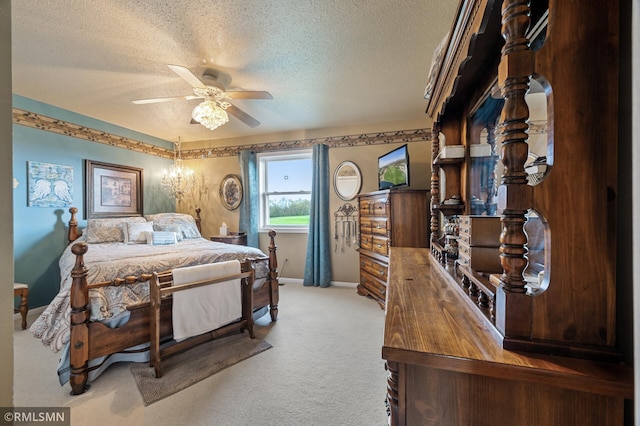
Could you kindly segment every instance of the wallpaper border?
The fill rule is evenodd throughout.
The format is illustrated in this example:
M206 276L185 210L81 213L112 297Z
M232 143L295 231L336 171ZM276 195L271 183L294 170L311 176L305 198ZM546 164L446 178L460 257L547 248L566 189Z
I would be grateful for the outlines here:
M424 129L404 130L340 136L304 139L276 142L261 143L233 146L181 150L182 159L198 159L235 156L239 155L241 150L249 149L256 152L309 148L316 144L326 144L331 148L335 148L408 142L431 141L431 129L423 128ZM173 150L99 130L13 107L13 122L16 124L99 143L165 158L172 159L174 155Z
M240 151L248 149L255 152L273 151L309 148L316 144L325 144L332 148L353 147L353 146L386 144L406 142L431 141L431 129L416 129L414 130L404 130L353 135L316 138L304 139L276 142L263 143L224 147L204 148L182 151L182 157L192 159L231 156L239 155Z
M173 149L168 149L151 144L120 136L107 132L76 124L39 114L17 108L13 108L13 123L21 125L85 140L104 144L169 159L174 158Z

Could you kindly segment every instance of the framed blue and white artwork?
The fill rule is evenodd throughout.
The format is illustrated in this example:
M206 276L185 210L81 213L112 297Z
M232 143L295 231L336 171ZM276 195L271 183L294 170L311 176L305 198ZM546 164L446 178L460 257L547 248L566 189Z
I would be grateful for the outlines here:
M33 207L65 207L70 206L73 201L73 167L40 162L28 161L28 206Z

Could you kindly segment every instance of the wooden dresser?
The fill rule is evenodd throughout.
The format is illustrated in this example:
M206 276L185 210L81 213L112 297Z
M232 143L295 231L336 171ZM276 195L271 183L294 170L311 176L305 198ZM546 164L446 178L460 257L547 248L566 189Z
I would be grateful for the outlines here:
M389 373L388 396L392 412L391 425L532 425L572 425L579 426L622 425L624 400L633 398L633 371L621 364L505 350L495 330L473 309L463 287L430 255L429 249L391 247L382 357L386 360Z
M414 247L427 247L429 243L428 232L428 219L427 190L394 189L363 194L358 197L360 248L360 282L357 287L358 294L372 296L384 309L386 294L386 289L389 247L395 246Z

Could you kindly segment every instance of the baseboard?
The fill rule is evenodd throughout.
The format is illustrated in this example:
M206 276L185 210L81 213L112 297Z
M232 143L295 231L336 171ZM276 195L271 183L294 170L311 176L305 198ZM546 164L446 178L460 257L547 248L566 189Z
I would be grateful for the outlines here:
M278 277L278 281L282 284L290 283L293 284L297 284L302 285L303 283L303 279L295 278ZM333 286L340 287L356 288L357 287L357 283L353 282L331 281L331 285Z
M298 284L302 285L304 280L295 278L277 277L280 284Z
M334 286L341 287L355 288L354 289L357 287L357 283L353 282L352 282L333 281L330 283Z

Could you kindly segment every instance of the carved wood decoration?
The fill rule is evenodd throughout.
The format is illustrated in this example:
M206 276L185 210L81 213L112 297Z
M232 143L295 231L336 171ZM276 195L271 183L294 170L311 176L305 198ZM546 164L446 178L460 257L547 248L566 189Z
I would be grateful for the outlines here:
M504 169L498 193L498 207L503 210L501 221L503 225L500 253L503 272L496 296L497 311L496 325L505 337L515 336L530 336L531 298L526 293L524 271L527 266L526 250L527 236L524 230L527 212L532 206L533 194L527 180L527 174L524 167L528 154L527 136L529 111L525 96L529 88L529 82L533 69L533 57L526 34L530 24L528 0L504 0L502 8L502 34L505 40L498 72L498 81L505 103L502 109L499 140L502 147L501 159L504 165Z
M494 276L482 276L460 268L452 272L461 286L462 273L472 282L476 279L485 287L492 313L482 312L497 331L504 348L610 360L620 359L616 349L616 225L618 109L619 2L582 7L579 3L517 0L493 1L472 0L461 2L427 110L433 116L431 204L432 255L443 263L448 256L441 243L441 212L445 216L474 214L471 199L478 183L470 180L479 174L471 158L469 145L476 143L482 127L475 126L472 117L488 96L498 95L504 103L495 132L503 168L496 197L502 225L500 255L501 272ZM524 227L530 211L540 218L543 230L542 277L532 290L527 237ZM546 164L550 169L536 186L529 186L525 166L529 153L529 134L538 132L543 126L546 130ZM531 128L527 96L534 78L545 91L547 120ZM455 162L437 157L443 146L437 135L444 135L444 146L463 145L466 157ZM440 202L458 194L462 200L458 211ZM493 129L486 123L488 144L492 146ZM483 296L482 289L478 296L468 296L478 305Z
M438 127L434 125L432 132L432 159L431 188L431 198L430 200L432 208L438 205L440 200L440 166L435 162L440 151L439 134ZM438 238L440 227L439 214L432 214L430 223L431 241L436 241Z
M387 390L392 425L426 424L449 425L484 424L622 424L634 414L625 412L625 399L633 398L633 369L621 363L616 343L616 293L620 286L626 295L628 286L615 278L618 265L616 210L619 85L619 1L595 2L527 0L462 0L426 111L435 119L432 140L432 231L442 233L437 214L474 216L473 198L483 194L478 176L485 172L486 161L472 155L486 127L488 144L500 150L502 169L497 197L500 217L485 218L500 224L499 229L482 228L490 237L474 247L470 230L460 233L459 257L452 265L444 259L455 251L443 249L437 234L432 236L430 250L394 246L390 248L383 353L389 372ZM530 150L545 149L547 170L541 181L529 186L525 165ZM439 135L444 135L445 145L463 145L465 158L441 161ZM531 129L528 101L537 106L545 100L547 120ZM490 124L477 117L489 100L503 102L500 110L491 109ZM440 203L458 192L462 202L459 213ZM546 95L526 98L534 78ZM492 125L501 112L494 144ZM545 127L547 137L528 138Z

